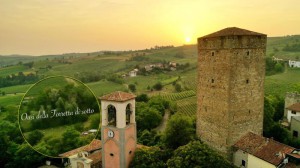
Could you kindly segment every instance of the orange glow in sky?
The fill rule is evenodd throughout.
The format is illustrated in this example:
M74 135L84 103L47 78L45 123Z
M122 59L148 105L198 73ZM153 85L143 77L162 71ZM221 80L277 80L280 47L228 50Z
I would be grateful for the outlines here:
M300 34L300 0L253 0L249 1L231 0L188 0L184 1L180 0L165 0L161 1L145 0L48 0L0 0L0 16L1 20L0 33L0 55L15 54L44 55L42 54L57 54L75 52L90 52L104 50L118 50L143 49L152 47L156 45L179 45L196 43L196 39L202 36L224 28L233 26L268 34L268 36L279 36L295 34Z

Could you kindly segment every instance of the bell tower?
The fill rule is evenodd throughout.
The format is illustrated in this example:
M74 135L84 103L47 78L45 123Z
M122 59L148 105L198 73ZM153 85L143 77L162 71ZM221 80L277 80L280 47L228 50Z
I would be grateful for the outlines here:
M136 137L135 109L135 95L128 93L119 91L100 97L101 104L102 120L101 136L102 144L102 166L106 168L125 168L129 167L130 162L133 158L136 147L137 138Z

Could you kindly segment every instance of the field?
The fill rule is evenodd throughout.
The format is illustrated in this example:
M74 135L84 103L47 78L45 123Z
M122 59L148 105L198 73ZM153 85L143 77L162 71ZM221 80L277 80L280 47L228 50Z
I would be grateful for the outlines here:
M136 51L132 51L83 53L75 53L52 56L32 57L13 57L17 60L35 61L32 69L22 65L9 66L0 68L0 76L5 76L22 72L33 72L38 71L38 75L42 78L53 75L65 75L74 77L79 74L83 75L91 73L100 74L105 74L109 76L113 74L121 75L126 74L137 66L142 67L146 65L171 61L180 64L184 64L189 63L189 68L185 70L171 71L165 71L158 73L153 73L146 76L139 75L136 77L127 77L123 79L125 83L121 84L116 83L103 79L96 82L85 83L93 92L97 97L118 90L125 91L129 91L128 84L136 84L136 94L146 93L150 96L160 95L168 99L176 102L178 106L178 112L185 113L189 115L195 114L196 109L197 63L197 49L196 45L187 45L183 46L167 48ZM300 69L287 69L286 72L271 76L266 76L265 81L265 94L276 94L282 96L287 92L297 90L300 86ZM292 44L300 42L300 36L287 36L283 37L269 37L267 44L267 56L273 55L280 58L289 59L296 59L300 54L299 52L287 52L281 50L288 44ZM0 88L0 91L7 94L0 97L0 105L17 105L21 99L23 94L34 84L22 85ZM152 86L159 82L163 83L164 87L161 91L151 91ZM178 82L182 88L182 92L176 93L173 83ZM3 57L2 64L7 59L7 63L12 61L12 58ZM61 85L56 82L48 82L48 85ZM141 57L141 60L135 60L134 57ZM14 64L19 63L15 59ZM47 87L46 84L40 87Z
M285 96L285 93L288 92L296 91L296 90L300 91L300 69L295 69L289 68L286 72L270 76L267 76L265 80L265 95L271 94L276 95Z
M1 68L0 69L0 77L5 77L9 75L13 74L17 75L18 72L23 72L28 70L28 68L22 65L18 65L16 66L12 66Z
M300 53L298 52L290 52L282 51L283 48L287 45L291 45L297 43L299 43L300 39L300 36L298 35L293 35L293 36L275 37L270 37L268 38L267 47L267 56L270 56L272 53L276 57L288 60L289 59L295 60L296 58L300 56Z

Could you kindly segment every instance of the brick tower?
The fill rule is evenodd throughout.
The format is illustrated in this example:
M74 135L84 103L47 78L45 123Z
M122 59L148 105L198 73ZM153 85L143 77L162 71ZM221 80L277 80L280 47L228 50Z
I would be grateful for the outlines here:
M119 91L100 97L101 102L102 120L101 136L102 146L102 166L106 168L124 168L129 167L130 162L133 158L136 147L136 141L137 143L136 135L135 112L135 95Z
M264 87L265 65L264 57L266 53L266 45L267 35L234 27L230 27L208 35L198 38L198 74L197 97L197 136L207 144L230 157L231 151L231 147L238 139L249 131L261 135L263 128Z

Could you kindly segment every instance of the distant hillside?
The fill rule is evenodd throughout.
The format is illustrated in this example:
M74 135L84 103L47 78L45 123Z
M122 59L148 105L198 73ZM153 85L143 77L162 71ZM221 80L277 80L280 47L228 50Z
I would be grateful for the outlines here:
M67 57L65 58L72 57L79 57L88 55L91 53L66 53L68 54L54 55L44 55L40 56L22 55L6 55L4 56L0 55L0 68L5 66L14 65L15 65L21 62L23 63L32 62L30 61L35 61L52 60L62 58ZM93 52L93 54L101 54L104 52Z
M287 59L285 60L292 59L299 59L300 61L300 35L291 35L293 36L275 37L269 37L267 43L267 56L274 56L278 58ZM298 50L293 49L289 50L284 50L288 47L287 46L298 48Z
M267 46L267 56L274 56L279 58L288 59L300 59L300 35L289 35L291 36L273 37L268 37ZM31 56L29 55L18 55L0 56L0 67L17 64L20 62L27 63L25 62L37 61L50 60L64 58L88 56L92 56L109 55L119 56L123 53L134 53L137 51L96 51L98 52L84 53L71 53L56 55ZM188 48L194 53L192 54L197 54L196 45L189 45L187 46L171 47L171 49L164 49L144 50L145 52L149 53L154 52L153 57L160 59L164 57L169 58L170 55L174 55L174 53L178 52L183 48L181 47ZM287 46L294 49L290 51L284 51ZM158 54L163 50L164 55ZM299 46L299 50L295 50L294 48L298 49Z

